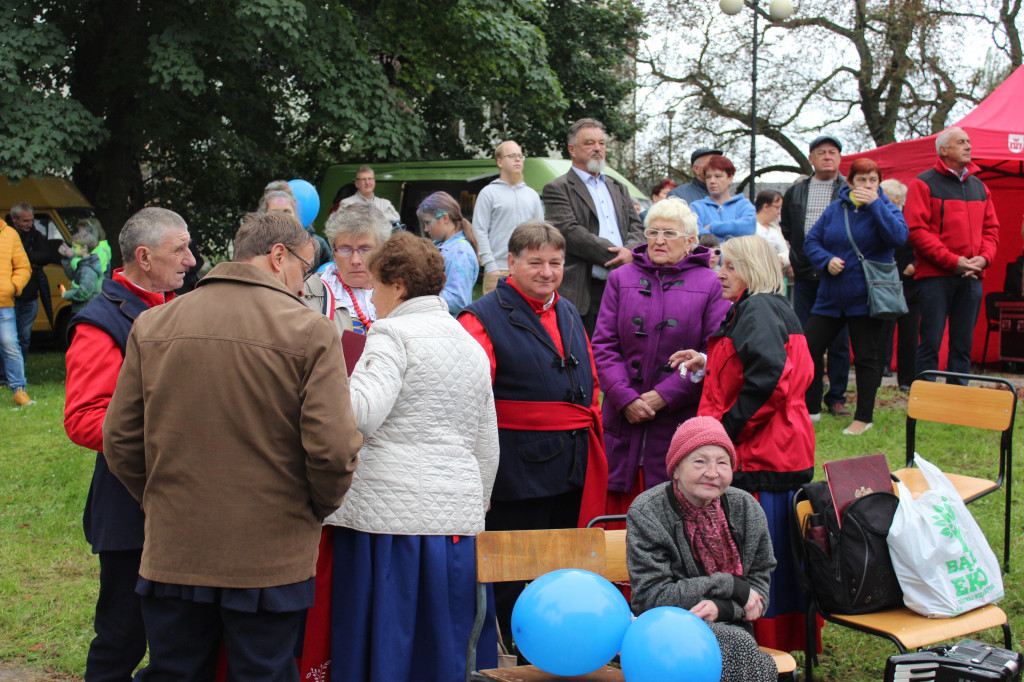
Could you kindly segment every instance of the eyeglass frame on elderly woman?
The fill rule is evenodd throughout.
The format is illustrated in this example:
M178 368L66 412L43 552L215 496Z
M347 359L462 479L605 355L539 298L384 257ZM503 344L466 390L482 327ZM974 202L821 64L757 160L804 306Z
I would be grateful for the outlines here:
M646 239L656 239L660 236L664 237L667 240L675 240L680 238L686 236L683 232L676 230L656 230L652 228L648 228L643 231Z

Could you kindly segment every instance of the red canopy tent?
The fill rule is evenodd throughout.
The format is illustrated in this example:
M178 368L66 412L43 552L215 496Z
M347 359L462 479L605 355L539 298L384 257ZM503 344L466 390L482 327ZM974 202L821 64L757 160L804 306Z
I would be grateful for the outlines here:
M1024 66L1017 68L994 92L954 125L968 132L972 143L972 161L983 169L978 175L991 192L1001 228L998 254L995 262L985 273L983 292L1002 291L1006 266L1020 255L1024 246L1022 235L1022 217L1024 213ZM842 159L841 170L846 175L850 164L858 158L871 158L879 164L884 178L893 178L906 183L935 164L937 157L935 142L936 135L887 145L857 154L846 156ZM975 329L972 356L975 362L993 361L997 358L998 344L991 343L987 359L981 357L986 326L983 308Z

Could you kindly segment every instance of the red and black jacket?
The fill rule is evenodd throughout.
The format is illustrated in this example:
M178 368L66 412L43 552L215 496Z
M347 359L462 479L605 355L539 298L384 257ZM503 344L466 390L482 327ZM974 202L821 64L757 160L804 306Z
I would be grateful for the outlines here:
M698 413L719 419L737 448L738 464L732 485L750 491L777 491L794 489L813 478L815 438L804 398L814 374L813 364L801 326L792 308L781 295L744 293L728 313L721 328L710 338L704 390Z

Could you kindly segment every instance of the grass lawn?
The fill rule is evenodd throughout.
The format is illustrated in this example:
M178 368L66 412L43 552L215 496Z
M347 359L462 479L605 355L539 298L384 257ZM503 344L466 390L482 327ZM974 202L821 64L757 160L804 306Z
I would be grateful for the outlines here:
M0 397L0 433L4 434L0 451L0 675L11 666L61 677L83 675L87 645L92 636L91 618L97 584L98 565L83 538L81 516L94 462L93 454L71 444L63 431L64 376L63 355L56 353L30 353L27 365L30 394L39 404L16 410L7 393ZM817 463L877 452L887 452L893 470L903 465L906 398L892 389L880 389L874 429L858 438L841 435L844 422L824 415L817 429ZM816 672L818 679L844 682L880 679L886 658L896 650L886 641L827 624L823 632L825 649ZM918 429L918 452L945 470L985 476L995 471L996 435L922 423ZM1010 614L1016 648L1024 634L1024 563L1020 562L1024 532L1024 508L1015 506L1012 523L1012 574L1004 577L1007 598L1000 605ZM1002 521L1002 491L969 506L1001 559ZM976 638L995 644L1002 643L1000 630L979 633ZM1020 466L1013 480L1016 492L1021 490ZM1022 435L1019 422L1015 438L1019 450Z

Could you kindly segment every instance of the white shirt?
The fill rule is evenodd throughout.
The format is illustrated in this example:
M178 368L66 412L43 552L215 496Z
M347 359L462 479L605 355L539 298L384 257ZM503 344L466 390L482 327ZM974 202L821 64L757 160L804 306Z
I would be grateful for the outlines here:
M614 204L603 173L594 176L573 166L574 170L586 186L594 202L599 221L599 232L598 236L609 241L615 246L621 247L624 245L619 231ZM592 277L604 280L608 278L609 270L599 265L592 265Z
M341 201L341 206L345 206L350 205L359 201L363 203L372 205L379 209L384 215L387 220L392 222L400 220L400 216L389 200L375 195L368 199L364 197L358 191L355 194Z

